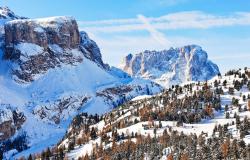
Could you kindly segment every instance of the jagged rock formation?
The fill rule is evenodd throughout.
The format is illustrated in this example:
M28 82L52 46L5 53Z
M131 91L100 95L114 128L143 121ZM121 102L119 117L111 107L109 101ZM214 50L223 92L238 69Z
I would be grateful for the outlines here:
M28 82L33 81L35 76L45 72L51 68L59 67L63 64L72 64L79 63L83 60L81 56L84 56L97 64L101 67L105 69L109 69L109 66L103 63L101 53L99 48L95 42L88 37L87 33L83 32L79 33L78 27L76 21L71 17L54 17L50 18L31 20L32 19L18 20L11 21L6 23L4 28L5 32L5 52L4 57L5 59L13 61L19 65L14 70L13 74L17 77L19 81L23 81Z
M25 19L25 17L22 17L17 15L7 7L0 7L0 19L7 19L11 20L18 19Z
M169 50L157 51L149 51L147 50L141 53L134 55L130 54L124 58L121 67L124 71L133 76L137 77L141 77L152 80L164 86L168 86L188 81L202 81L207 80L218 74L219 72L218 66L210 61L207 54L200 46L194 45L189 45L179 48L175 49L171 48Z
M52 18L33 19L35 20L30 19L20 20L15 20L8 22L5 26L6 42L6 46L10 47L14 47L10 45L16 45L19 43L23 42L36 44L44 48L49 48L50 43L51 44L56 44L62 48L64 49L67 48L77 48L80 43L80 37L76 20L71 17L50 17ZM14 49L13 48L9 48L11 49L6 52L10 52ZM11 53L6 53L9 54Z
M0 7L0 48L2 48L4 43L4 24L9 21L11 20L20 19L25 19L25 17L22 17L17 15L7 7Z
M105 69L109 69L109 66L103 62L101 53L99 48L96 43L96 42L89 38L89 37L86 32L82 31L80 32L81 38L81 43L80 48L83 53L85 56L86 57L92 61L93 61L99 65L101 67Z
M2 141L6 139L11 137L12 136L16 133L16 130L20 129L22 124L25 122L26 118L23 113L24 112L20 112L18 109L14 109L9 105L0 104L1 109L0 110L0 141Z
M50 104L39 105L33 108L33 114L37 116L42 120L45 119L45 120L49 120L55 123L55 124L59 124L62 119L67 119L68 114L67 112L76 110L80 110L83 105L86 104L90 97L73 95L73 96L64 97L61 99L56 100L53 104L48 103Z
M73 52L72 49L78 49L80 42L80 35L78 29L77 23L73 18L69 17L52 17L52 18L32 20L28 19L22 20L15 20L5 23L5 49L4 58L13 61L19 65L13 72L20 80L28 82L33 81L35 75L45 72L50 68L54 68L61 65L62 63L71 64L82 61L81 55L77 52Z
M133 92L139 93L141 95L151 95L155 92L151 89L156 85L152 82L145 85L146 86L136 84L130 85L124 85L113 87L103 89L105 90L97 91L95 96L100 97L107 103L115 107L121 105L134 97Z

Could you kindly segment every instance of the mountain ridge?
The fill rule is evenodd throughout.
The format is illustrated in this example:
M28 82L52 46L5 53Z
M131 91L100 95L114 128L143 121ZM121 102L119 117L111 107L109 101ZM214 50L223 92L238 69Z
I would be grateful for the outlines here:
M152 80L157 83L161 84L162 86L169 87L172 85L189 81L204 81L210 79L216 75L220 73L218 66L209 60L207 54L200 46L196 45L188 45L183 47L177 48L171 48L168 50L156 51L152 51L146 50L134 55L130 54L125 57L119 67L120 68L129 74L134 77L140 77Z

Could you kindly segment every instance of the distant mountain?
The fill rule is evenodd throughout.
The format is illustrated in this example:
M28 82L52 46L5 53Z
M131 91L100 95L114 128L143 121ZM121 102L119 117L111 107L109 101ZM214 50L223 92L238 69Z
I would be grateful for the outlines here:
M157 51L149 51L147 50L138 54L134 55L130 54L124 58L120 68L129 74L134 77L139 77L152 80L162 85L163 86L168 87L171 85L178 84L183 82L192 81L202 81L210 79L219 73L219 69L217 65L210 61L207 54L200 46L194 45L189 45L179 48L170 48L169 50Z
M53 17L38 19L23 19L6 8L0 8L0 13L6 13L3 11L8 11L9 18L2 16L2 20L6 20L1 22L2 33L0 37L1 43L0 58L0 138L2 146L0 152L5 152L6 157L13 157L13 155L24 150L23 154L36 152L56 143L61 139L73 117L81 112L96 113L105 113L131 99L139 95L158 93L162 88L157 84L150 81L136 78L132 78L127 74L117 68L111 67L103 62L100 50L96 43L88 37L87 33L83 32L79 32L77 23L75 19L71 17Z

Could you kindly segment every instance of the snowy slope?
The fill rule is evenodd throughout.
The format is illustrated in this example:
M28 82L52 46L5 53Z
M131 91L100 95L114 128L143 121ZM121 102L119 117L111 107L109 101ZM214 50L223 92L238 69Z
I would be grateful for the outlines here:
M64 134L70 121L77 113L84 112L93 113L91 114L97 113L101 114L109 111L116 106L115 101L120 102L120 97L114 94L111 100L104 97L96 97L96 91L105 91L106 88L117 88L125 86L139 86L143 89L140 91L133 90L126 94L126 98L124 102L131 99L136 96L142 94L147 94L145 89L146 85L151 85L151 83L141 79L140 81L131 79L127 82L122 81L105 71L93 62L85 58L82 63L76 66L65 66L50 71L29 85L22 86L23 90L19 93L26 92L27 101L25 103L20 109L27 118L26 122L23 124L22 131L27 132L29 139L29 143L31 147L27 152L23 152L19 155L27 155L30 153L38 152L47 147L58 142ZM69 96L72 101L70 106L61 112L57 102L63 99L67 99ZM156 85L150 88L151 92L150 94L159 92L161 88ZM55 122L53 116L59 116L60 123ZM87 96L87 101L81 105L81 101ZM19 98L18 94L10 93ZM39 115L42 111L43 116ZM3 92L9 91L7 89Z
M221 76L223 77L217 76L207 82L207 84L212 92L219 88L221 88L223 92L220 96L221 109L217 111L214 108L212 117L204 119L197 123L184 123L181 125L177 125L177 121L160 121L154 120L153 122L155 127L149 128L150 121L141 120L142 117L137 115L138 110L146 108L152 104L153 111L156 111L162 108L166 107L164 103L164 92L153 96L139 96L135 98L129 103L114 110L110 113L104 115L104 120L101 120L97 123L89 126L89 128L96 128L98 133L106 134L111 137L110 143L104 142L99 139L101 139L99 135L93 141L93 139L81 145L76 145L74 149L65 155L70 159L76 159L87 154L91 155L97 143L99 146L102 142L103 148L108 148L112 146L112 136L114 131L117 131L118 135L131 135L136 133L146 137L149 135L152 137L157 136L161 136L166 129L176 130L181 133L189 135L194 134L198 135L205 134L207 139L213 136L213 131L215 126L222 125L220 126L228 125L228 133L232 134L232 138L239 140L243 140L248 146L250 143L250 130L245 133L249 133L242 138L240 136L240 129L237 128L235 124L237 120L233 115L238 114L242 121L246 116L250 122L250 112L247 106L250 100L250 80L248 80L246 84L242 85L241 90L234 90L234 94L229 94L229 87L233 87L236 80L241 81L245 80L241 76L233 74L234 75ZM84 130L77 131L77 129L71 127L67 130L73 134L74 138L80 138L84 131ZM193 91L202 91L204 83L192 83ZM68 134L72 136L67 137L60 143L59 147L66 146L66 149L73 135ZM185 89L182 93L178 94L178 99L182 99L186 96L190 95L189 91ZM238 99L240 104L237 106L231 103L233 98ZM161 159L166 159L167 155L167 151L163 150L164 153ZM126 121L126 127L119 127L122 121ZM110 124L116 129L109 130L106 128L110 128ZM117 144L119 144L127 140L118 140ZM216 87L214 85L216 81L221 83ZM243 100L243 96L248 97L248 100ZM180 85L184 87L189 83L185 83ZM226 119L226 113L229 112L229 117ZM245 74L245 70L241 70L240 73ZM228 104L228 112L225 108ZM134 123L135 119L137 119L138 123ZM161 123L162 127L159 127L159 123ZM226 81L226 85L222 84ZM75 133L71 130L76 130ZM135 142L135 139L131 140Z

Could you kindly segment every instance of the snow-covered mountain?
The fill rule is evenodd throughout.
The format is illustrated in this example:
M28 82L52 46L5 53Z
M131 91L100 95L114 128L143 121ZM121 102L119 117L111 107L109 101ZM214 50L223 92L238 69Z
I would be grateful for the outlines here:
M120 68L132 76L136 77L140 77L152 80L162 85L163 86L168 87L172 85L181 83L189 81L202 81L210 79L219 73L219 69L217 65L210 61L207 54L200 46L194 45L190 45L179 48L170 48L169 50L157 51L149 51L147 50L138 54L134 55L130 54L124 58Z
M6 6L4 7L0 7L0 18L1 20L5 19L9 20L20 19L25 19L25 17L22 17L17 15L7 7Z
M0 7L0 34L3 34L4 30L4 25L2 25L8 21L16 19L25 19L25 17L22 17L17 15L7 7Z
M0 139L2 144L1 151L6 152L6 157L12 157L13 153L23 151L22 154L31 153L40 151L49 146L56 143L61 139L73 117L81 112L96 113L104 113L121 104L139 95L158 93L162 88L157 84L150 81L136 78L132 78L122 71L114 67L110 67L103 62L100 50L95 42L89 38L85 32L79 32L76 20L71 17L55 17L36 19L23 19L17 16L10 16L15 14L9 10L9 18L1 17L4 21L1 22L2 33L1 35L0 64ZM5 13L6 8L0 8L0 13Z

